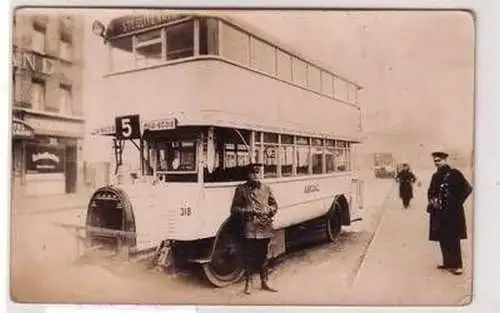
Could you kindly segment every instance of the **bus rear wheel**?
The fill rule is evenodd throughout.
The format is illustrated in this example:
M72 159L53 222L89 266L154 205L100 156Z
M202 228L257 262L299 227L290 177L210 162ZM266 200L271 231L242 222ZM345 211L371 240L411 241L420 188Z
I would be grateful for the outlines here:
M202 264L202 268L205 278L213 285L217 287L224 287L240 281L244 274L244 266L242 254L241 243L237 240L230 233L221 234L221 235L218 239L210 262Z
M342 224L342 217L340 207L337 203L334 207L334 212L332 216L331 217L327 217L325 221L326 225L326 231L327 239L329 242L333 242L337 239L341 232Z

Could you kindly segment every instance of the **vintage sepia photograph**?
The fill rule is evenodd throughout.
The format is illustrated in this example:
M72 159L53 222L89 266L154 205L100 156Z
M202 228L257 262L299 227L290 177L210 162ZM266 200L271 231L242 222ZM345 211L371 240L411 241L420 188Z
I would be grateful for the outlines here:
M258 305L397 306L465 306L473 302L474 228L474 164L475 20L472 12L455 10L189 10L150 8L76 8L22 7L13 12L11 110L10 298L12 302L51 304Z

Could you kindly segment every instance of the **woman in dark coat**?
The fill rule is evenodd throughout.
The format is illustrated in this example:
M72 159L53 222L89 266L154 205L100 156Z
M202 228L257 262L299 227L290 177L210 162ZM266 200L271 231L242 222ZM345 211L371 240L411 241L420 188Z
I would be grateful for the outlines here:
M409 165L405 163L402 166L402 168L399 172L396 177L396 181L399 182L399 195L402 200L404 208L408 208L410 201L413 197L413 184L415 183L416 179L415 175L411 171Z
M428 191L428 197L429 203L426 211L430 214L429 240L434 241L439 241L443 258L443 264L438 266L439 269L448 269L454 274L458 275L462 274L462 262L460 240L467 238L466 222L463 204L472 191L472 188L463 175L459 170L452 168L446 163L447 154L443 152L436 152L432 154L437 170L433 175L431 181Z

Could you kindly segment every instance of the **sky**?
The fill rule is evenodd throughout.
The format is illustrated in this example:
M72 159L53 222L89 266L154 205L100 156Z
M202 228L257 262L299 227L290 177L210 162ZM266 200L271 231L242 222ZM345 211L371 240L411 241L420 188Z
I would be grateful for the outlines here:
M222 14L241 19L314 60L318 60L336 73L352 80L363 86L359 99L363 114L363 124L367 139L364 148L368 151L392 151L404 158L416 155L427 154L430 150L438 148L458 150L471 154L473 145L474 113L474 24L472 16L465 12L426 11L226 11ZM91 23L96 19L106 24L111 18L131 12L128 10L85 10L85 61L84 71L85 105L88 113L104 105L100 96L104 87L103 77L106 67L106 51L101 39L91 34ZM99 121L98 116L91 116L88 125L90 129Z

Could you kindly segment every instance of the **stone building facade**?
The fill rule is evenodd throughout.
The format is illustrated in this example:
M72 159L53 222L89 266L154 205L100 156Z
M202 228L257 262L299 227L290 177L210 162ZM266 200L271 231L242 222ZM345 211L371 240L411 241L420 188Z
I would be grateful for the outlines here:
M28 9L22 9L15 12L12 41L13 46L12 97L12 181L13 198L20 197L54 194L65 194L78 192L83 186L83 166L82 155L84 132L84 119L82 99L82 86L83 20L82 16L61 14L56 11L36 11Z

